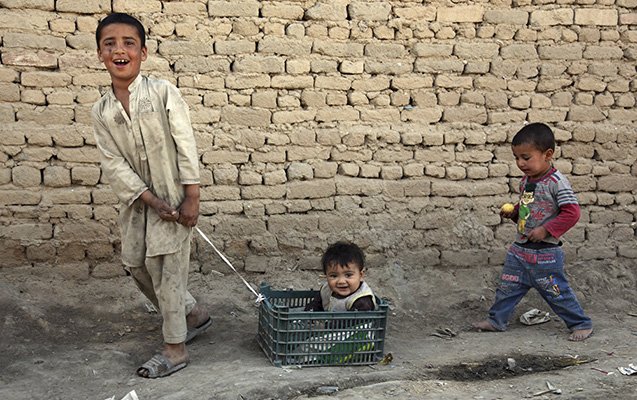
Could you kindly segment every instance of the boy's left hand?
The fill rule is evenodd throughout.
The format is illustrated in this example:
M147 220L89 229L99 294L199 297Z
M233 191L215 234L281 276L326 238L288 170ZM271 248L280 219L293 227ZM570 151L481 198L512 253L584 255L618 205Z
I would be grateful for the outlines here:
M545 239L548 235L548 231L542 226L534 228L527 235L528 240L532 242L539 242Z
M178 223L187 227L194 227L197 223L199 212L199 198L186 197L179 207L178 209L179 213Z

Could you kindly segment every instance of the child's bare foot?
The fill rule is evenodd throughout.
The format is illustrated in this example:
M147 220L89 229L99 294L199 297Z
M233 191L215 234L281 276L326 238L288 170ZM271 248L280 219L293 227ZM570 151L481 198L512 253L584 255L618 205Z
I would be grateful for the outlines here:
M493 332L497 331L497 330L488 320L484 320L472 324L472 328L478 331L488 331Z
M568 340L573 341L583 341L587 339L592 335L593 331L592 327L591 329L573 330L571 334L568 339Z

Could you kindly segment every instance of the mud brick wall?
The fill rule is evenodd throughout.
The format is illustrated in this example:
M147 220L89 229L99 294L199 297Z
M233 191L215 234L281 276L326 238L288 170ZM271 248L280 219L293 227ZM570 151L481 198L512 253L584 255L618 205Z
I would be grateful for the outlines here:
M111 11L133 13L147 26L149 55L142 71L176 83L190 106L199 149L202 178L200 226L238 267L251 271L318 267L319 256L328 243L341 238L354 240L365 249L373 266L393 262L411 265L463 266L500 264L515 227L500 220L499 204L514 198L519 175L510 151L510 138L525 122L540 121L554 125L559 144L555 165L569 176L583 207L581 221L565 238L569 260L636 258L637 178L637 0L366 1L358 0L308 1L0 0L0 262L3 267L29 265L58 268L75 277L104 277L119 273L117 202L100 171L90 120L90 109L110 80L95 54L94 31L98 20ZM192 259L204 272L221 264L202 240L196 240Z

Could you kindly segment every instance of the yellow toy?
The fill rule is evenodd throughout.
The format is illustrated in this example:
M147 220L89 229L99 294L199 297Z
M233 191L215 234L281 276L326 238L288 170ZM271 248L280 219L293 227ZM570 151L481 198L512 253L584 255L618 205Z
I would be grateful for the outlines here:
M514 205L510 203L504 203L501 208L501 212L506 213L510 213L514 211Z

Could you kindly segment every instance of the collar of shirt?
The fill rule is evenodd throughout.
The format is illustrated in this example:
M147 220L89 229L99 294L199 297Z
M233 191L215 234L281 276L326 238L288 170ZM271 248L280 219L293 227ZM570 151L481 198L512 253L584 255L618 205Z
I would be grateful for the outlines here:
M139 87L143 79L143 78L142 74L138 74L134 81L129 85L128 89L130 94L133 95ZM113 98L115 98L115 95L113 90L112 85L109 85L108 95Z

